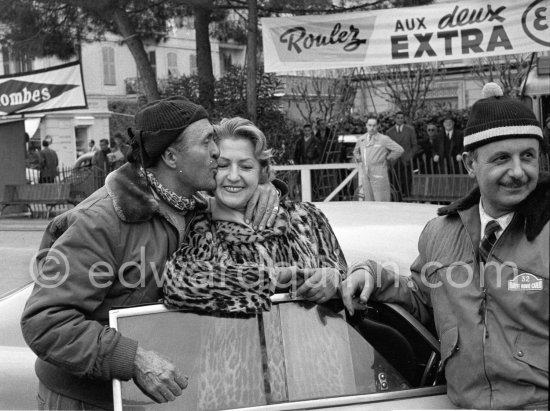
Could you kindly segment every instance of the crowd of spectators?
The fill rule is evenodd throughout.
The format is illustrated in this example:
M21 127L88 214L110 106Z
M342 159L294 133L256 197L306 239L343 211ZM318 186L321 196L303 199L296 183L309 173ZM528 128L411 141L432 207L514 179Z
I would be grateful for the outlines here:
M404 153L395 165L401 170L404 179L410 180L410 176L405 170L411 162L421 159L426 162L422 166L425 172L446 173L460 173L464 172L461 161L461 157L463 146L463 133L451 115L446 116L440 124L436 122L428 122L423 130L417 130L409 120L408 122L403 112L398 111L392 118L390 123L380 121L379 131L384 134L403 147ZM293 160L295 164L317 164L325 162L326 152L330 148L331 139L337 138L337 134L353 134L360 135L365 133L365 121L361 120L350 130L334 133L334 127L329 127L326 120L320 118L314 125L307 123L301 129L295 143ZM333 145L337 145L338 141L332 141Z
M89 151L94 153L92 160L92 165L103 172L105 175L121 167L127 161L126 157L129 152L130 148L121 132L115 133L111 142L107 138L99 140L99 148L95 147L95 140L90 140L89 145Z
M436 119L429 119L413 122L405 116L403 112L399 111L391 116L379 115L379 132L386 135L403 148L403 154L397 160L388 162L389 179L394 191L392 198L409 197L412 184L412 174L466 174L462 159L464 134L461 125L464 119L460 113L449 113ZM347 123L347 127L329 126L326 120L320 118L315 124L306 124L300 129L300 133L296 140L293 158L293 164L320 164L332 162L346 162L353 161L352 150L356 144L339 141L337 136L348 134L360 136L366 132L366 118L356 115ZM550 115L543 124L544 146L550 147ZM317 186L321 171L312 171L312 178ZM337 153L337 158L330 158L330 153ZM546 167L543 158L542 169Z

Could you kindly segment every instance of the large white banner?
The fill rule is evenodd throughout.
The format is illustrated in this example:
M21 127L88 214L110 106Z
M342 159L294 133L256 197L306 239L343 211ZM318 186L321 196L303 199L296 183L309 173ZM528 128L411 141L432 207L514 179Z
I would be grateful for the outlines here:
M425 6L340 14L271 18L262 18L265 72L275 72L400 64L475 58L550 50L550 0L484 0L480 1L461 1Z
M81 70L79 61L45 69L12 75L0 76L0 115L29 113L72 109L79 108L87 108L87 104Z

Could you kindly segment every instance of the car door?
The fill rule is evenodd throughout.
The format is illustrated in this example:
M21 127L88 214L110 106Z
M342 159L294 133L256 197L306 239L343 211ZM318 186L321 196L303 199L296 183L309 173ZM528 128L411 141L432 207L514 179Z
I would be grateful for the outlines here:
M149 409L154 410L185 409L202 410L247 409L277 410L290 409L323 409L364 407L370 404L373 409L394 408L400 400L410 408L415 404L424 408L454 408L444 395L446 390L443 384L433 386L435 377L423 381L424 388L419 383L420 378L405 378L393 364L374 347L382 342L368 341L369 325L360 326L348 319L339 300L321 305L292 299L286 294L274 296L271 311L251 316L199 313L167 310L162 304L111 311L111 325L116 327L126 336L137 339L144 348L156 350L172 359L180 371L189 377L189 384L183 395L170 404L156 404L140 392L133 382L114 382L115 409ZM426 365L427 356L418 370L421 376L427 367L437 369L437 359ZM424 340L424 351L431 353L438 350ZM403 348L398 343L393 354L398 355ZM424 339L419 332L419 342ZM393 352L385 352L391 357Z

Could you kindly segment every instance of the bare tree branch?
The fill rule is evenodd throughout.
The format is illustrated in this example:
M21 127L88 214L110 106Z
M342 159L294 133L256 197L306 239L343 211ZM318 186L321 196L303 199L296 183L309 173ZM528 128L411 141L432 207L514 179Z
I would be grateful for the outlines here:
M504 56L483 58L475 59L472 68L472 73L475 77L478 84L483 85L488 82L497 81L502 85L503 93L509 96L517 96L524 80L527 75L529 67L529 61L531 57L531 53L527 54L513 54Z
M411 119L416 118L420 111L425 108L427 95L434 80L438 77L442 79L445 72L436 65L424 63L420 64L412 64L384 67L377 67L375 72L373 68L369 74L363 76L371 90L373 90L375 94L389 102Z
M349 75L345 75L343 70L334 70L334 72L330 72L324 77L312 77L308 80L302 81L298 85L291 87L292 93L297 96L297 100L301 102L305 105L305 109L301 108L299 103L295 103L303 119L309 123L313 123L315 120L320 118L325 120L329 123L333 123L339 120L345 116L353 105L357 89L357 83L353 81L353 76Z

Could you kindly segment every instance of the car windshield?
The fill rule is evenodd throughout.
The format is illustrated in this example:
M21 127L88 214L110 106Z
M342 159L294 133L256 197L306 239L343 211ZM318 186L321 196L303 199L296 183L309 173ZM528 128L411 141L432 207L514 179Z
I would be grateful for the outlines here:
M215 410L257 406L313 399L404 390L411 387L398 371L353 327L346 322L343 310L326 305L319 305L308 302L284 302L274 304L271 311L255 316L223 315L207 315L176 311L131 316L119 318L117 326L123 335L136 339L147 348L153 348L171 358L180 370L189 377L189 384L183 395L173 403L155 404L140 392L133 382L122 383L122 398L125 406L144 406L148 409L172 409Z

